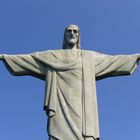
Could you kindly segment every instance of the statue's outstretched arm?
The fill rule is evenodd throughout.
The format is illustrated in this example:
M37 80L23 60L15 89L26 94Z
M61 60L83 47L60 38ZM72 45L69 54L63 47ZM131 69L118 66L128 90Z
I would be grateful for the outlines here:
M13 75L19 76L26 75L30 75L38 78L44 80L45 78L45 66L39 61L33 58L31 54L27 54L11 55L0 54L0 60L3 60L5 65L9 72Z
M132 73L136 70L138 63L138 62L140 59L140 54L124 55L113 55L115 56L105 55L103 54L101 55L96 58L96 62L97 64L95 65L96 79L103 79L108 77L117 76L129 75L134 74Z

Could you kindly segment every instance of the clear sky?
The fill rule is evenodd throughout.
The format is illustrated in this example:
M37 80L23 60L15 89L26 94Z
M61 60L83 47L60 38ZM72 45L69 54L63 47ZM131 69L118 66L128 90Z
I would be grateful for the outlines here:
M0 0L0 53L9 54L19 54L30 53L36 51L55 49L62 49L63 32L65 27L70 24L77 24L81 30L81 48L97 51L102 53L114 55L115 54L127 54L140 53L140 0L57 0ZM0 61L0 140L47 140L46 126L47 120L45 113L43 110L44 92L44 82L35 78L27 76L23 77L17 77L11 76L4 66L4 64ZM138 67L135 73L131 76L127 76L110 78L97 82L97 86L99 113L101 140L140 140L140 67Z

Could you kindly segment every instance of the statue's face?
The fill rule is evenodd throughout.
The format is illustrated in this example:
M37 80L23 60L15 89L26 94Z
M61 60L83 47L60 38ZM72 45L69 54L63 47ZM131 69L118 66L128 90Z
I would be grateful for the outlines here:
M77 44L79 37L79 31L77 27L78 26L72 25L68 27L65 32L65 39L68 44L73 45Z

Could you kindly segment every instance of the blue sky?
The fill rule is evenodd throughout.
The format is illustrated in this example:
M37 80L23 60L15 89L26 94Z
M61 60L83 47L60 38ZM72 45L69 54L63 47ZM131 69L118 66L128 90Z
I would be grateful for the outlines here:
M77 24L81 30L81 48L92 50L108 54L127 54L140 53L140 0L70 0L72 1L60 0L0 0L0 53L9 54L19 54L30 53L36 51L55 49L62 49L63 32L65 27L70 24ZM43 110L44 90L44 82L32 77L27 76L23 77L15 77L10 75L1 61L0 66L0 139L5 140L46 140L47 138L46 128L47 120ZM99 111L100 126L101 140L125 140L140 139L140 91L139 87L140 79L140 68L138 67L135 73L131 76L127 76L110 78L97 82L97 87Z

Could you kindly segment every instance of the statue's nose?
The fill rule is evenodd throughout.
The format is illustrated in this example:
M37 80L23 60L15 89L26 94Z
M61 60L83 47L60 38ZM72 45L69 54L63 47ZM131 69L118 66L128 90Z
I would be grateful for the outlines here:
M74 34L74 31L72 29L71 34Z

